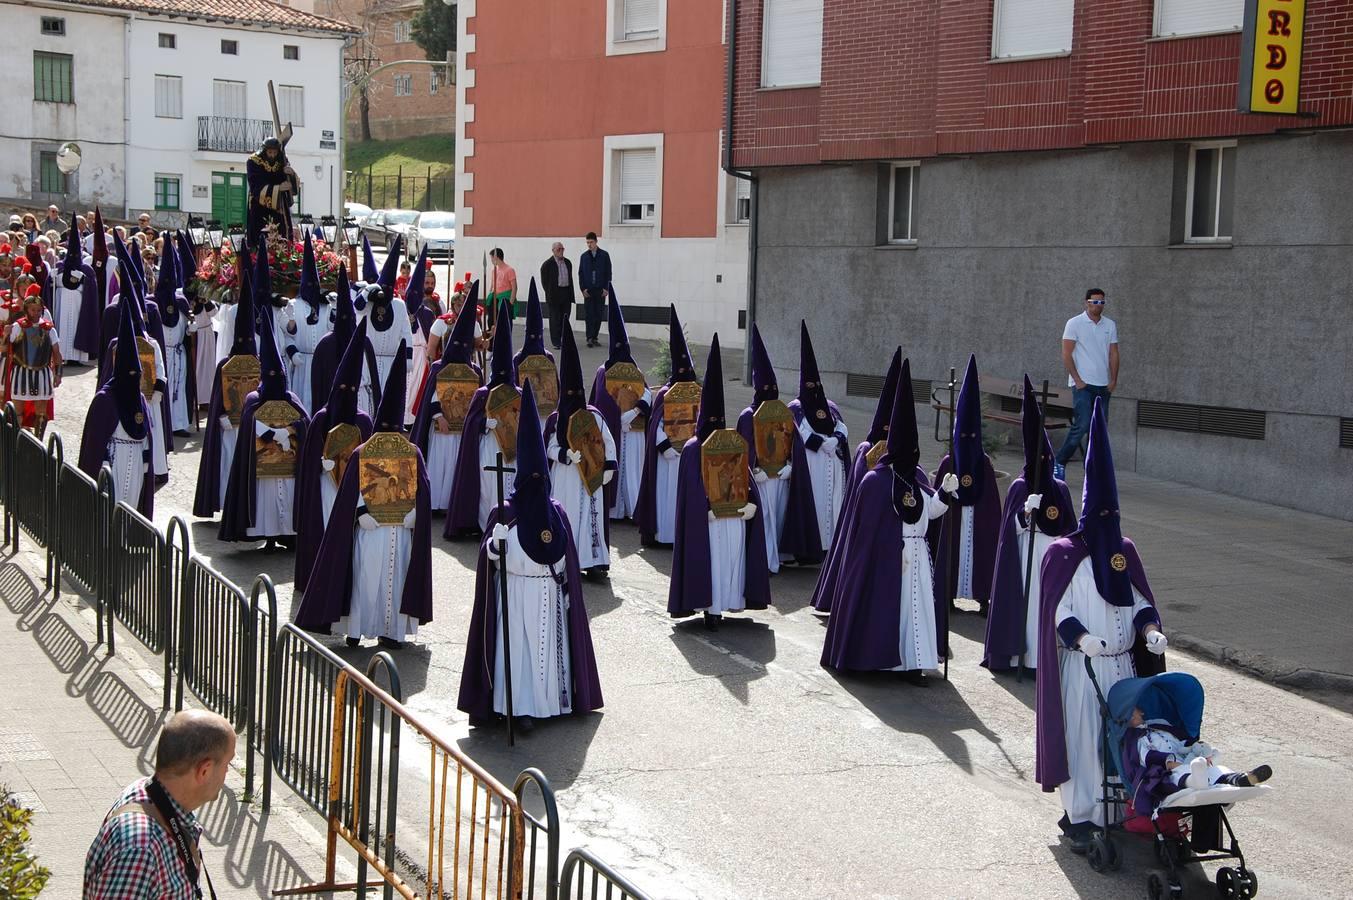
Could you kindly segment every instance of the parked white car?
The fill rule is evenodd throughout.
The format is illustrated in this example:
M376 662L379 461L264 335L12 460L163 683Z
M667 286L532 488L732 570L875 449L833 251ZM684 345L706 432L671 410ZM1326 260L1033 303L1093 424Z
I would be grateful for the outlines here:
M364 224L373 212L372 208L363 204L349 201L344 203L344 217L353 219L359 226Z
M429 257L453 259L456 234L455 227L455 216L454 212L428 211L420 213L407 232L406 243L410 258L416 258L426 246Z

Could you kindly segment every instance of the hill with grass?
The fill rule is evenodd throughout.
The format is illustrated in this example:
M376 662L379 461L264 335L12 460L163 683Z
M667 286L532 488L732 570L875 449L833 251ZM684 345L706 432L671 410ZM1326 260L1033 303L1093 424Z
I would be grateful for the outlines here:
M351 173L347 187L347 199L370 205L378 209L399 206L412 209L435 209L450 210L454 208L454 177L455 137L450 134L435 134L391 140L349 141L346 150L346 168Z

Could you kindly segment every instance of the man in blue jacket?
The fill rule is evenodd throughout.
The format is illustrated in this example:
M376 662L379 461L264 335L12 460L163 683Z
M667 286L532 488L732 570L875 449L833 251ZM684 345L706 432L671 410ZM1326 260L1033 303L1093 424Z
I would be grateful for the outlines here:
M587 347L599 347L599 329L607 308L608 296L607 289L612 279L611 261L607 251L599 249L596 232L587 232L586 239L587 250L580 256L578 282L583 295Z

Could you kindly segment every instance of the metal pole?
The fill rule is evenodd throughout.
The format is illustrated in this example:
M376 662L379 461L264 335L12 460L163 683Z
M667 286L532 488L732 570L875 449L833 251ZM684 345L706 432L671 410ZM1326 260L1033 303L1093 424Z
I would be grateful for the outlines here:
M508 578L506 564L507 541L499 541L498 579L499 601L503 631L502 636L504 663L504 681L506 700L507 731L510 746L515 745L512 676L510 644L511 640L508 604ZM501 449L496 456L496 465L492 467L496 473L498 501L498 522L503 523L506 515L504 473L509 470L505 465Z
M403 208L402 193L402 181L403 177L401 164L398 168L396 195L396 201L395 208Z
M1017 667L1017 682L1022 682L1027 650L1027 620L1031 590L1031 579L1034 560L1034 546L1037 529L1037 516L1036 512L1028 516L1028 544L1024 580L1022 615L1018 619L1020 630L1019 642L1020 650ZM1033 471L1028 491L1029 494L1039 494L1041 487L1040 483L1043 469L1042 453L1046 414L1045 406L1049 390L1049 383L1045 378L1039 397L1039 445L1037 449L1038 462ZM1056 489L1055 483L1051 488Z
M951 506L945 515L942 531L941 544L946 554L945 579L946 587L942 606L945 622L945 632L943 670L944 680L948 680L950 649L950 623L956 572L956 554L952 545L958 530L951 524L956 509ZM955 470L953 433L956 420L956 369L952 366L948 384L951 425L949 430L948 455L951 471Z

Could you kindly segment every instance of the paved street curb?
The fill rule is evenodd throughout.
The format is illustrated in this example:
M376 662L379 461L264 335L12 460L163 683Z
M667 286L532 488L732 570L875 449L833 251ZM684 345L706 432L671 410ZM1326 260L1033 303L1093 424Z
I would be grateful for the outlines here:
M1236 649L1205 639L1177 631L1169 633L1170 642L1174 646L1286 688L1353 694L1353 676L1301 667L1256 652Z

